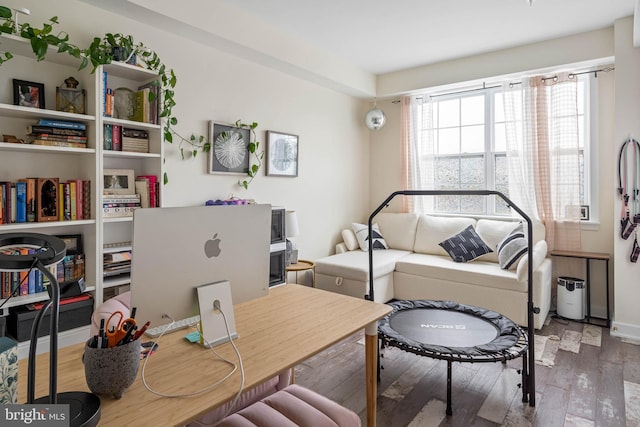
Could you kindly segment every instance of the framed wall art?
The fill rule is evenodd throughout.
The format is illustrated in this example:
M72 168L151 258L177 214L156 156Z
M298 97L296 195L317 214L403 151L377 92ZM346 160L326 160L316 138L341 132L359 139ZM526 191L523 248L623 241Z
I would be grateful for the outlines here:
M13 79L13 104L19 106L44 109L45 107L45 99L44 84L15 79Z
M580 208L580 220L583 221L589 221L590 219L590 207L587 205L581 205Z
M208 172L211 174L223 173L240 174L247 174L250 166L250 158L248 147L250 140L250 130L217 123L210 121L209 134L211 145L209 156L209 168Z
M266 131L267 142L266 149L267 153L266 162L266 175L271 176L298 177L298 153L299 137L296 135L273 131Z
M134 169L103 169L103 194L135 194L135 184Z

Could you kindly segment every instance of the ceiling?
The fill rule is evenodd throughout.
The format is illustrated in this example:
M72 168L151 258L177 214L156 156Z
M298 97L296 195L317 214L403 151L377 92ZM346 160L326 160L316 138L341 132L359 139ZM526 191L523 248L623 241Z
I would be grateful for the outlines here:
M528 0L396 0L391 1L382 0L224 0L226 4L291 37L337 56L366 71L377 75L413 67L560 37L612 26L616 19L633 15L636 0L534 0L531 6Z

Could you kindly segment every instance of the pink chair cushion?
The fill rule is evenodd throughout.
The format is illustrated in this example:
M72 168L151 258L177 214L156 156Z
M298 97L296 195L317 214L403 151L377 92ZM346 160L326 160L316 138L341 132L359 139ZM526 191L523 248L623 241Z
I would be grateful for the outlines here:
M295 384L292 384L284 389L265 398L251 405L246 408L227 417L218 425L225 427L286 427L290 426L311 427L360 427L361 423L358 415L354 412L319 394Z

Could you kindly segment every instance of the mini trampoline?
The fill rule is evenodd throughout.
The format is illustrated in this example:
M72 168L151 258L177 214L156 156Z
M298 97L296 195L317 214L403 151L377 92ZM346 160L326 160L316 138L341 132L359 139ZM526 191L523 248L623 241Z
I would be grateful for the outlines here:
M447 361L447 415L452 415L451 394L451 382L452 362L480 363L485 362L505 362L519 357L523 357L522 379L523 401L527 401L527 359L528 339L523 330L508 318L496 312L473 306L461 304L451 301L416 300L412 301L395 301L388 303L394 310L379 322L378 329L383 348L388 345L419 355Z

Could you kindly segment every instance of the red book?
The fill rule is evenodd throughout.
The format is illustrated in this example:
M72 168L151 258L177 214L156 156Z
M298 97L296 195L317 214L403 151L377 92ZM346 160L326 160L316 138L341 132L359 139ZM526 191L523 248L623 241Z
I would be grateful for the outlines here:
M112 128L112 149L115 151L122 151L122 127L119 125L113 125Z
M138 175L136 179L143 179L148 180L149 184L150 208L159 207L159 199L157 189L157 183L158 183L156 175Z
M84 219L83 218L83 211L84 213L83 204L83 181L81 180L75 180L76 184L76 216L78 220Z

